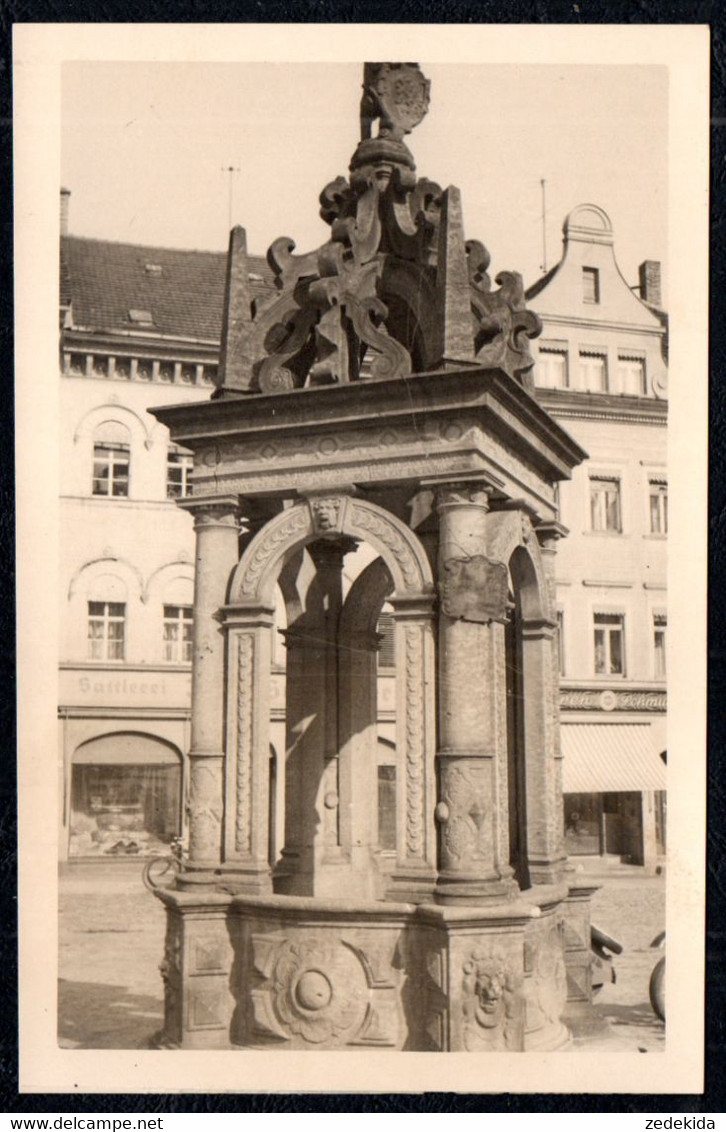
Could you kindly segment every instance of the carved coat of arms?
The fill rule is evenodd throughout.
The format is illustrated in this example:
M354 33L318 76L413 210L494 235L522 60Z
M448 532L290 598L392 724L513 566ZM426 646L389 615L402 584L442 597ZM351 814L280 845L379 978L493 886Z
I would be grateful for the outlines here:
M507 621L509 579L507 567L504 563L492 560L481 554L463 558L453 558L445 561L443 576L440 582L441 608L444 614L452 618L479 623L494 621L503 623Z

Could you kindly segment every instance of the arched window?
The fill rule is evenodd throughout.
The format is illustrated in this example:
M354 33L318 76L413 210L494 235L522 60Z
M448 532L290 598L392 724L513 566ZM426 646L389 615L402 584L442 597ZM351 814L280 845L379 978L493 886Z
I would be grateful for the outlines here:
M130 432L126 426L117 421L106 421L95 429L93 437L93 469L92 492L93 496L103 496L113 498L125 498L129 496L130 444Z

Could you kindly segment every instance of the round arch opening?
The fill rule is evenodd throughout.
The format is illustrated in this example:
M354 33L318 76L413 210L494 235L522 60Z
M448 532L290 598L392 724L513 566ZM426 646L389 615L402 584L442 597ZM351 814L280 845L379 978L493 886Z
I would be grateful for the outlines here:
M71 769L71 802L69 828L69 858L74 859L114 860L145 857L167 852L170 842L181 832L182 754L173 744L152 735L130 731L112 733L94 738L80 745L73 754Z

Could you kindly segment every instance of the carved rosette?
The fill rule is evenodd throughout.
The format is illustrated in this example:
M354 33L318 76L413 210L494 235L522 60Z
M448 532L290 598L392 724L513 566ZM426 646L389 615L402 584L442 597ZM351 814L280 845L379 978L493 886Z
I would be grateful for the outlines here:
M516 991L515 978L504 952L483 946L473 950L463 966L463 999L462 1003L464 1048L470 1052L516 1050L521 1048L521 1014L519 997Z
M244 633L238 637L237 709L237 746L235 848L239 852L247 854L251 853L252 839L251 816L252 776L252 714L254 639L251 633Z
M329 1048L349 1043L364 1030L369 1010L369 993L364 969L353 949L341 941L315 935L280 940L279 937L254 935L252 939L254 967L263 980L252 992L254 1028L261 1037L290 1041L299 1048L312 1047Z

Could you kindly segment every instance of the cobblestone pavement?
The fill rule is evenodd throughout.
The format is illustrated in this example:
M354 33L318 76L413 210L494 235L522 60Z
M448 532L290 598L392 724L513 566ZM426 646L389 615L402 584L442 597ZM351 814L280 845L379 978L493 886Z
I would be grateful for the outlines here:
M59 1044L63 1048L123 1049L144 1047L162 1024L163 999L159 964L162 958L165 921L162 905L142 887L139 862L108 865L69 866L60 879ZM648 994L649 975L660 954L648 946L665 924L664 878L647 876L639 868L624 866L601 866L592 875L593 882L603 886L593 899L593 921L625 946L623 954L615 959L617 983L605 985L595 1000L598 1014L608 1020L621 1048L654 1052L664 1050L665 1029L650 1009ZM589 863L584 867L589 875L593 868ZM584 1039L581 1048L590 1048Z

